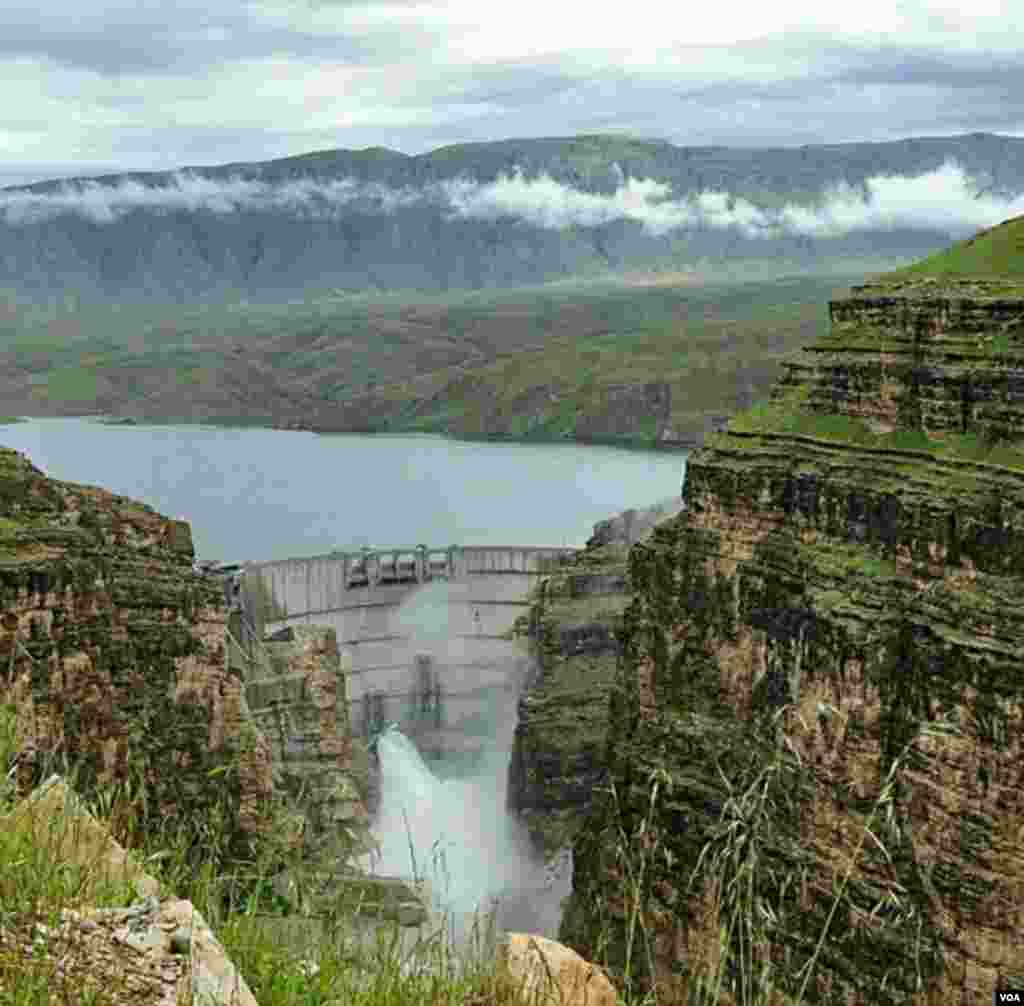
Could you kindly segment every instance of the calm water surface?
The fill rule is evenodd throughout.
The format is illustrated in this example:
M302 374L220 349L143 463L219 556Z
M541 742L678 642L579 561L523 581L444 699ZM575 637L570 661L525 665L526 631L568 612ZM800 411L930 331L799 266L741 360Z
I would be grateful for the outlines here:
M320 553L347 546L420 544L582 546L598 521L624 509L648 505L680 494L686 455L575 445L528 445L464 442L423 435L321 435L305 432L189 426L109 426L85 419L40 419L0 427L0 444L26 453L33 464L52 477L94 485L141 500L165 514L190 521L198 558L262 561Z

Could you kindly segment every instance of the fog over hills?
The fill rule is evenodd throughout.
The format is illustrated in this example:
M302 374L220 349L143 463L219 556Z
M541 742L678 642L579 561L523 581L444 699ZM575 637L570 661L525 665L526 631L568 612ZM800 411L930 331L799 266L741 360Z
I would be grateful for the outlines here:
M707 273L759 259L781 269L818 271L845 261L914 259L1024 211L1024 139L977 133L957 137L777 148L680 147L664 142L610 136L528 139L451 146L413 157L382 148L325 151L270 161L62 180L0 189L0 286L16 303L63 303L67 300L187 303L240 298L267 303L321 290L443 290L515 287L566 278L642 269L687 269Z

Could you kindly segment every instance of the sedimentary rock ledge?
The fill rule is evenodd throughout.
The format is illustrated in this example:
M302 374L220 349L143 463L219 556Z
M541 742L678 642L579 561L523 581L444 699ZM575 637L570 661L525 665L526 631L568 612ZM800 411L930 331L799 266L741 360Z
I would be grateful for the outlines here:
M633 835L632 855L649 852L641 904L655 956L643 982L678 989L694 964L693 948L719 938L705 845L721 840L723 815L740 814L736 800L760 778L769 796L759 824L744 816L759 853L755 895L777 919L765 937L780 987L795 997L801 968L826 930L826 952L815 962L814 995L865 1006L913 1002L916 990L960 1006L991 1000L994 988L1024 984L1024 862L1018 832L1024 813L1024 405L1015 355L1024 332L1024 297L977 282L968 285L865 288L832 305L833 332L788 369L768 402L741 415L688 459L684 510L630 550L629 579L635 598L623 614L623 649L611 696L607 767L619 801L600 795L575 840L574 891L560 937L587 956L607 925L620 954L626 943L630 901L610 895L626 878L620 835ZM965 371L942 354L969 339L989 347ZM660 802L642 834L654 781L659 779ZM856 358L819 350L858 344Z

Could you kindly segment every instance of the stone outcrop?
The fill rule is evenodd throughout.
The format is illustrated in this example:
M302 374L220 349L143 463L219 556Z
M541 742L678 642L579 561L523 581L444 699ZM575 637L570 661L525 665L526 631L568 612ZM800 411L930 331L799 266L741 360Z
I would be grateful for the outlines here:
M101 989L105 1001L125 1006L175 1006L182 1002L206 1003L210 1006L257 1006L253 994L200 913L186 900L160 896L159 884L112 838L105 824L94 818L74 791L59 776L52 776L0 820L6 844L18 835L31 845L34 860L53 870L57 864L76 875L75 907L63 907L53 925L28 917L0 917L0 989L5 988L4 976L25 986L33 980L55 1000L83 1002ZM139 898L126 907L96 907L94 900L109 901L119 889L133 889Z
M596 786L603 782L609 694L616 670L622 614L630 600L627 564L628 546L648 535L656 523L679 511L681 503L674 500L641 509L632 509L597 524L586 548L578 552L570 565L540 583L526 623L535 669L520 701L509 775L509 806L527 826L533 839L548 857L568 848Z
M331 630L313 631L272 660L260 651L258 626L246 635L223 579L194 564L190 528L140 503L96 488L47 478L18 453L0 447L0 701L17 710L19 791L26 794L53 766L76 765L75 785L87 796L100 786L116 786L136 797L139 832L184 828L208 820L211 808L220 804L226 824L225 857L250 860L263 840L314 853L343 824L367 832L352 777L346 774L350 752L343 676ZM296 701L270 703L276 711L253 716L246 693L277 673L283 695L291 688ZM302 773L310 772L303 814L290 813L285 796ZM273 718L298 732L291 738L259 728Z
M511 984L517 991L519 1001L530 1006L615 1006L617 999L614 987L600 968L585 960L571 949L546 938L520 933L509 933L497 945L497 966L499 978Z
M346 695L346 679L350 666L343 668L333 627L305 625L287 627L261 645L266 660L253 662L246 684L247 699L255 724L269 742L275 782L303 811L309 830L310 852L323 857L368 852L368 813L364 802L369 773L368 754L351 736Z
M574 891L560 938L591 957L604 930L610 932L612 974L622 973L629 920L637 917L651 947L633 958L646 986L657 984L668 1002L695 977L700 947L717 946L732 875L711 869L713 854L740 836L759 852L753 892L766 935L758 947L774 965L775 984L795 999L821 934L825 933L804 1000L878 1006L939 1001L961 1006L991 1001L995 988L1024 987L1024 417L1024 290L1008 282L937 282L926 279L866 285L830 305L831 331L789 363L769 402L740 415L688 459L683 511L630 551L629 576L635 596L623 618L623 649L611 701L607 756L615 797L599 796L574 846ZM646 864L636 901L627 892L627 854Z
M677 514L683 507L682 501L676 498L672 498L645 508L631 508L595 525L593 536L588 542L588 546L595 548L605 545L616 544L631 546L648 535L657 523Z

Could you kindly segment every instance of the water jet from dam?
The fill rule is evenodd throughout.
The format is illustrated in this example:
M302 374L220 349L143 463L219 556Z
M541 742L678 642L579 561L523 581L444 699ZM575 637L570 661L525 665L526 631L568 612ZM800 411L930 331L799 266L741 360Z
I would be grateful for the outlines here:
M523 825L506 810L508 775L520 694L525 682L523 652L511 641L474 635L474 625L452 625L474 608L461 595L464 585L435 582L420 587L395 611L393 624L409 635L416 650L427 653L441 665L462 663L469 658L508 661L509 673L503 685L481 689L471 696L454 694L445 710L444 742L425 759L414 740L395 726L378 733L375 744L380 774L380 799L372 828L381 848L362 862L367 871L383 875L427 880L435 911L445 916L457 942L462 943L477 912L482 917L493 911L497 929L556 936L562 900L569 892L570 873L564 861L556 876L532 845Z

